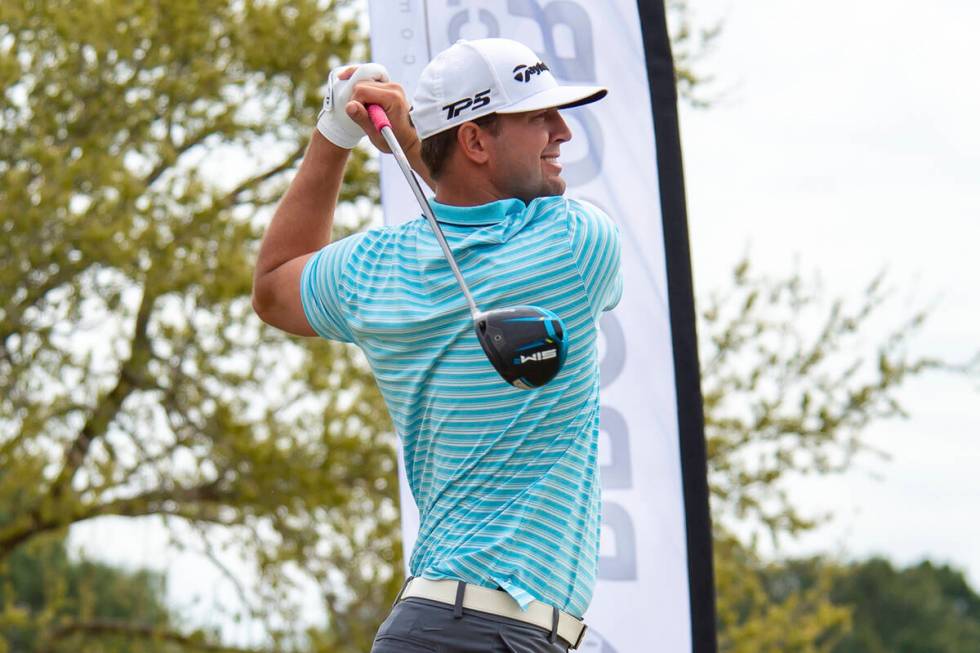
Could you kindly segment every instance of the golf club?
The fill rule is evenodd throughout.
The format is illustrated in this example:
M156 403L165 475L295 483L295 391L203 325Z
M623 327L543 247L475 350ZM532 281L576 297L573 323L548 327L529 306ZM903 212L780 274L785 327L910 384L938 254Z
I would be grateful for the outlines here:
M417 178L411 168L391 128L390 123L382 107L371 103L367 109L373 124L386 142L416 197L424 214L467 301L478 339L487 357L503 379L517 388L532 389L546 384L558 374L564 362L567 350L564 325L559 317L551 311L533 306L518 306L482 312L476 304Z

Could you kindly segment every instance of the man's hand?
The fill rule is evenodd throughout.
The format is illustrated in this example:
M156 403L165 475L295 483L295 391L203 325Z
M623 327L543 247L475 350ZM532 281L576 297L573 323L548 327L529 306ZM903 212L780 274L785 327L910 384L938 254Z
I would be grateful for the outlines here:
M351 100L346 106L346 113L369 137L373 145L383 152L389 153L390 149L375 128L367 112L366 105L375 104L381 106L390 121L393 132L406 155L413 169L420 174L429 186L434 188L434 183L420 157L421 142L409 115L410 106L402 86L396 83L385 81L363 81L355 85L351 96ZM351 71L344 71L341 76L351 76Z
M345 110L357 85L368 80L378 83L387 83L389 79L386 69L381 64L370 63L366 64L353 65L336 68L329 73L323 105L317 119L317 129L327 140L344 149L351 149L357 145L364 136L364 132L359 125L352 121Z

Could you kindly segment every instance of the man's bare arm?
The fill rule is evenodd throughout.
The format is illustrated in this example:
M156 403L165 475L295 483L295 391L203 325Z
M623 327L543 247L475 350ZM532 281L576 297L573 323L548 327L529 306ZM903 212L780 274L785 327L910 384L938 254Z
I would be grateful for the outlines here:
M253 308L264 321L290 333L307 336L316 335L305 318L300 299L300 279L302 270L310 256L330 242L333 219L349 151L327 140L315 130L297 174L277 208L261 244L255 270L252 299Z
M266 322L292 334L307 336L316 335L307 320L302 307L300 285L303 269L311 256L330 243L332 226L349 150L334 144L315 130L298 172L276 210L261 245L254 277L252 301L254 310ZM344 108L348 116L365 130L376 145L387 151L387 147L368 119L365 104L380 104L389 115L395 133L416 169L427 182L432 183L420 156L420 142L408 116L409 106L401 86L392 82L362 81L354 86L350 101ZM352 67L339 75L342 80L350 79L356 68Z

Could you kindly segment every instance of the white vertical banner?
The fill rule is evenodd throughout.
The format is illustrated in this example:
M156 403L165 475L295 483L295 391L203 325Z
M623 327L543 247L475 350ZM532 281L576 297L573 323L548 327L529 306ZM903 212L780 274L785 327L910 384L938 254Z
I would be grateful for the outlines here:
M669 191L681 210L677 222L662 212L665 175L658 168L658 148L651 92L654 68L659 68L650 40L662 39L666 74L661 76L673 98L672 64L661 19L651 29L649 15L663 19L663 4L621 0L370 0L370 24L373 59L384 64L411 99L421 70L430 58L460 38L506 37L521 41L535 51L561 82L605 85L610 93L600 102L562 112L574 136L561 150L569 197L587 200L603 208L619 225L623 238L624 293L620 305L601 320L601 414L600 457L603 498L599 576L594 599L584 619L591 629L581 650L599 653L714 651L713 600L704 470L703 437L695 348L692 369L685 372L691 396L679 394L676 342L693 347L693 310L671 314L676 287L689 294L690 274L678 146L676 154L676 184ZM418 216L418 205L391 157L382 158L382 200L386 224L396 224ZM401 497L407 560L417 533L418 515L403 475ZM665 247L665 232L680 230L681 252L671 260ZM703 589L707 596L693 597L691 588ZM679 413L690 412L689 429ZM712 614L696 615L698 604ZM683 297L682 304L691 309L690 297ZM688 559L694 549L699 559Z

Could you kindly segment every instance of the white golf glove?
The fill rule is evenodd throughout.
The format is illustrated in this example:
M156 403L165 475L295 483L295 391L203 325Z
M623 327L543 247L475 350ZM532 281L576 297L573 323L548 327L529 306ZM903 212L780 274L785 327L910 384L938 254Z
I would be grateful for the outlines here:
M350 102L353 89L356 83L367 80L389 82L388 72L383 65L374 63L344 65L331 70L327 82L323 106L318 116L316 127L324 137L339 147L350 149L356 146L365 135L364 131L350 119L345 110L346 105ZM358 67L348 80L340 80L339 74L355 65Z

